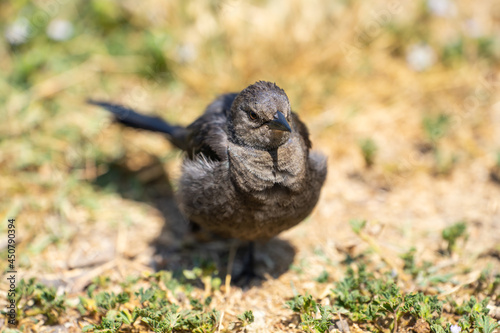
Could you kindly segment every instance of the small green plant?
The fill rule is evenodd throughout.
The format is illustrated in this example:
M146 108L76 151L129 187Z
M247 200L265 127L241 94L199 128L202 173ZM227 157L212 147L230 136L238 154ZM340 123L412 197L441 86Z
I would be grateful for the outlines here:
M97 316L98 320L97 324L87 325L83 330L102 333L137 329L137 323L141 323L154 332L172 332L176 331L207 332L213 332L217 329L220 316L218 311L214 309L209 309L211 298L200 299L190 296L188 291L192 291L192 286L188 283L184 284L173 278L173 274L166 272L159 272L148 277L149 287L142 287L133 292L125 291L117 293L104 291L96 292L99 287L95 284L90 286L87 291L87 297L80 296L80 303L77 307L82 316ZM177 292L181 291L188 292L189 307L181 309L180 305L170 302L167 292ZM245 312L246 317L244 319L247 324L253 319L251 312ZM163 284L166 288L162 287L158 284ZM127 285L127 289L133 287ZM133 304L133 310L129 310ZM195 273L193 277L198 277Z
M458 239L462 238L466 239L467 235L466 231L467 227L466 223L462 221L463 222L458 222L446 228L442 232L442 237L447 243L447 247L446 251L450 256L457 248L457 244L456 244Z
M213 262L204 262L201 267L196 267L190 270L184 270L183 275L186 279L191 281L195 281L199 279L204 284L206 288L209 287L210 289L217 290L220 288L222 281L218 276L218 272Z
M97 333L112 333L117 332L123 326L123 321L119 313L114 312L116 311L111 311L106 314L106 316L102 318L100 323L96 325L88 325L82 328L83 332L91 331Z
M461 305L457 305L455 301L450 302L454 308L454 309L457 314L462 316L458 322L458 324L462 330L467 332L472 331L475 333L492 333L496 328L500 327L492 318L488 316L489 309L487 307L489 299L488 298L478 301L473 295L468 301L464 301Z
M486 314L490 311L487 309L488 299L484 299L483 301L479 302L478 301L473 295L468 301L465 301L460 305L455 304L457 303L453 303L456 312L460 315L468 315L473 316L479 314Z
M496 299L499 300L500 298L500 293L496 291L499 290L500 284L500 273L499 273L497 274L496 274L491 284L489 285L488 290L490 296L496 295Z
M457 163L458 159L457 155L453 152L449 152L440 147L439 143L440 139L446 135L451 125L450 120L450 116L442 113L435 116L428 116L423 119L422 124L425 133L430 144L430 152L432 153L434 160L433 173L437 175L446 175L450 174L455 164Z
M408 252L407 252L401 255L402 260L403 259L404 263L403 270L407 273L412 274L410 275L414 278L418 275L420 271L419 267L417 267L415 260L416 248L412 246Z
M423 119L423 127L426 134L431 143L435 145L438 141L441 138L445 135L449 127L450 123L450 117L447 115L442 113L435 116L428 116Z
M303 295L296 295L293 299L286 302L286 305L292 310L300 315L302 329L307 332L328 332L333 323L333 311L331 307L319 304L313 299L311 295L301 296Z
M327 271L323 270L319 275L319 276L315 278L315 282L316 281L320 283L326 283L328 281L329 277L329 273Z
M169 312L162 316L155 313L145 313L142 318L142 321L145 323L155 332L161 333L162 332L171 332L179 325L180 314L176 313Z
M365 227L367 223L367 221L366 220L352 219L354 220L350 220L349 223L353 232L359 235L361 232Z
M487 333L493 333L496 329L500 327L500 325L490 317L486 315L483 314L476 317L475 327L474 332Z
M145 288L140 288L140 290L134 294L139 298L140 303L144 305L146 302L150 301L150 300L154 302L156 298L152 298L155 296L155 291L153 288L149 288L145 290L143 289Z
M412 277L419 286L436 285L441 283L448 282L455 275L451 273L445 274L440 274L435 267L433 267L432 263L428 261L424 261L420 264L417 264L415 257L416 250L413 246L410 250L402 255L401 256L404 262L403 270Z
M331 306L323 306L310 295L297 295L291 300L287 302L289 308L300 315L302 328L306 331L313 332L328 332L334 324L334 319L342 315L346 316L352 321L372 332L398 331L398 328L409 329L400 326L410 323L419 323L427 326L427 330L441 333L450 332L450 325L443 320L443 302L435 295L426 295L421 292L403 294L390 274L383 274L378 277L368 271L366 265L358 265L357 270L349 267L343 280L337 282L331 296ZM461 317L458 321L458 327L465 332L491 333L499 326L488 314L487 299L479 302L473 297L468 301L458 305L450 299L449 301L455 315Z
M238 320L238 322L234 322L230 325L229 329L233 330L236 328L240 329L246 327L254 322L255 318L253 312L249 310L248 310L243 313L242 314L237 316Z
M359 144L365 163L365 164L368 168L372 166L374 163L375 158L378 148L376 144L372 139L368 138L367 138L360 141Z
M301 296L303 295L296 295L293 299L286 302L286 304L289 308L295 312L299 312L306 315L311 315L316 312L317 308L317 305L315 301L312 297L311 295Z
M105 292L99 292L95 297L95 301L98 308L104 312L116 309L120 307L120 305L127 303L130 299L130 295L128 293L124 292L118 294Z
M290 269L300 275L305 273L306 270L309 265L306 259L307 258L301 258L298 264L292 264L290 265Z
M254 321L254 316L252 311L245 311L244 313L238 316L238 319L243 322L247 324L247 325L253 323Z
M65 298L65 294L58 295L55 287L49 287L37 282L33 277L28 281L21 279L16 289L16 304L18 304L17 311L17 318L23 318L42 314L46 319L46 323L50 325L58 322L60 317L66 310Z

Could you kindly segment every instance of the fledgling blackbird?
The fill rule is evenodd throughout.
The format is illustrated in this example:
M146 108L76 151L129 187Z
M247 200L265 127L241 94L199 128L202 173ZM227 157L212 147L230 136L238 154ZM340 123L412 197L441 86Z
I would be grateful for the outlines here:
M326 158L321 154L310 151L311 144L306 126L291 109L287 94L274 83L259 81L240 92L221 95L205 109L205 113L187 127L173 126L158 118L139 114L128 108L103 102L93 101L88 102L103 107L113 113L119 122L131 127L165 133L173 144L188 153L183 163L177 198L181 211L191 221L220 235L245 240L266 240L296 225L309 215L316 204L327 173Z

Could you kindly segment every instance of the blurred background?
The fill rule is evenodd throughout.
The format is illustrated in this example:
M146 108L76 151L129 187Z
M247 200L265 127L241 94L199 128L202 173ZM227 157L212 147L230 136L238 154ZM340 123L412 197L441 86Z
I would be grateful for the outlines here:
M286 270L292 262L298 265L320 249L334 261L340 258L342 246L350 248L353 235L347 223L350 219L367 219L375 236L394 257L415 245L419 254L431 258L441 243L441 229L458 221L466 221L470 235L463 248L471 263L483 253L500 250L500 5L499 1L407 0L308 0L208 0L204 1L28 0L0 2L0 213L3 222L14 215L18 225L18 263L23 275L68 280L81 276L82 271L121 256L128 262L125 272L163 266L153 242L174 243L179 240L161 232L176 204L152 204L158 193L172 195L178 175L181 156L160 135L136 131L113 125L107 112L85 104L87 97L119 103L179 124L190 124L218 94L240 90L258 80L274 81L287 92L293 108L309 126L314 148L328 155L329 175L318 206L309 220L280 236L290 246L280 249L291 254L280 279L284 289L267 287L266 293L287 292L291 280L300 291L310 276L317 276L325 263L311 258L306 275ZM272 254L263 250L259 256L271 273L280 261L265 259ZM157 186L150 185L155 179L166 176L169 181ZM5 253L6 237L1 237L0 250ZM6 234L7 223L0 224L0 234Z

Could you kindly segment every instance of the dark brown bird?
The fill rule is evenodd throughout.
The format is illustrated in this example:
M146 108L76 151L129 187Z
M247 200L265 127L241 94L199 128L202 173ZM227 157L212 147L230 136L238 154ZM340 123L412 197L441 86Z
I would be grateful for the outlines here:
M128 126L165 133L174 145L187 152L187 156L183 164L177 197L181 210L189 220L220 235L245 240L266 240L296 225L309 215L316 204L327 173L326 158L321 154L310 151L311 145L307 128L291 110L289 99L284 91L273 83L259 81L240 92L222 95L209 105L203 115L187 127L173 126L159 118L142 115L123 107L103 102L88 101L93 104L101 106L112 112L120 122Z

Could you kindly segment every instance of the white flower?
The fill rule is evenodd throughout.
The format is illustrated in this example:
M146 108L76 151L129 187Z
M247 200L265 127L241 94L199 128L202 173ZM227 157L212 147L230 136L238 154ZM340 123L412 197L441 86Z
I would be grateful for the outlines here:
M433 65L436 61L436 55L432 47L427 44L421 43L419 44L412 45L407 53L406 59L410 68L416 71L422 71L427 69Z
M190 43L186 43L178 46L176 50L177 54L177 58L179 62L184 63L189 63L195 60L197 56L197 51L194 45Z
M453 3L449 0L427 0L427 6L429 9L434 15L444 17L453 15L455 12L455 8Z
M460 333L461 331L461 327L457 325L451 325L450 328L451 333Z
M8 42L13 45L19 45L24 43L28 40L29 34L29 28L30 22L25 18L19 18L7 27L4 33L4 35Z
M49 38L56 41L64 41L70 38L73 34L73 26L68 20L55 19L50 22L47 28L46 32Z
M466 34L471 37L476 38L480 37L484 35L480 25L479 24L476 20L472 19L468 19L468 21L467 19L463 25L466 33Z

